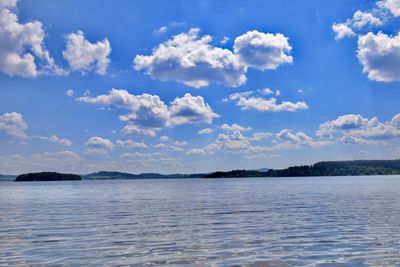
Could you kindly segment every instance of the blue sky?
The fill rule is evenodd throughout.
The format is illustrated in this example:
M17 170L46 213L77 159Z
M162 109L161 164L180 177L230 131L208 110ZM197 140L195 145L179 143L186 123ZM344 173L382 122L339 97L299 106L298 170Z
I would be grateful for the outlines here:
M86 1L79 3L68 1L28 1L0 0L0 173L17 173L48 170L81 173L103 170L139 172L188 173L236 169L279 168L300 164L309 164L322 160L363 159L386 159L399 158L400 152L400 66L400 0L364 1L233 1L165 1Z

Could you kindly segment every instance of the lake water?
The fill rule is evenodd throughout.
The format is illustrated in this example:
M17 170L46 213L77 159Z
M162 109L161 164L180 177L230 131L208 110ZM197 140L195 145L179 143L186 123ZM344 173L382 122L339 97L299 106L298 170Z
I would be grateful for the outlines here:
M0 266L10 265L17 266L31 265L72 266L258 266L400 266L400 176L276 178L157 180L125 180L21 183L0 182Z

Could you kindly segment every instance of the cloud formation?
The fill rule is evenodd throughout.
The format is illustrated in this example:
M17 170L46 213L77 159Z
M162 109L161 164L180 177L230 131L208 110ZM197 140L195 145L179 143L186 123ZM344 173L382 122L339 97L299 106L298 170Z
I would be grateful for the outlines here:
M34 77L44 74L50 74L63 75L65 71L55 64L54 59L50 56L49 51L45 49L44 41L45 33L42 23L36 20L33 20L26 23L20 23L16 11L16 0L1 0L0 5L0 71L1 71L11 76Z
M200 29L192 28L186 33L182 33L175 36L154 48L151 55L138 55L134 58L133 65L136 71L142 70L150 77L164 81L172 80L196 88L207 86L212 83L220 84L231 87L236 87L242 85L246 82L246 74L248 67L252 67L263 70L270 70L275 69L281 65L287 63L292 63L293 59L289 54L292 48L288 43L288 38L281 34L267 34L256 31L252 31L240 36L235 39L234 51L213 46L212 43L213 38L209 35L199 36Z
M120 120L127 123L122 132L128 134L140 134L154 137L161 128L184 124L197 124L212 123L213 119L219 117L204 100L201 96L193 96L188 93L182 97L176 98L168 105L163 102L158 95L149 95L151 94L134 95L125 90L112 89L108 94L95 97L85 96L76 99L77 101L104 106L112 106L118 108L129 110L129 113L120 116Z
M253 30L255 31L250 31L236 38L234 42L234 51L238 56L241 62L247 66L262 70L274 70L283 64L291 64L293 61L293 57L289 55L289 54L292 49L288 42L288 38L282 34L278 33L279 34L264 33L260 32Z
M68 34L66 38L67 40L66 50L63 53L64 58L66 59L70 67L74 71L78 71L84 74L93 71L98 74L105 75L107 70L108 65L110 62L109 55L111 52L111 47L109 41L106 39L99 41L95 43L92 43L85 39L84 33L81 31L76 32Z
M369 119L357 114L349 114L347 115L339 116L337 119L325 122L320 125L316 135L323 139L333 139L335 138L340 141L345 143L362 144L381 143L388 140L400 138L400 114L395 115L391 120L384 122L380 122L377 117Z
M0 131L4 132L12 138L15 139L26 139L27 137L25 131L28 127L27 123L25 122L23 117L22 114L15 112L8 112L1 115L0 116Z
M54 143L60 144L64 146L70 146L74 143L72 141L66 138L61 138L56 135L53 135L49 136L34 136L34 138L35 138L48 141Z
M358 47L357 56L363 67L363 72L367 73L369 79L374 81L387 82L400 81L400 33L394 36L391 36L380 32L376 34L370 32L364 36L360 36L358 40Z
M236 93L229 95L230 96L222 101L226 102L231 101L235 101L237 106L241 107L242 110L246 110L251 109L264 112L277 112L288 111L292 112L300 110L306 110L310 107L303 101L296 102L284 101L280 103L277 103L277 99L273 97L267 99L263 97L257 96L250 96L256 91L248 91L241 93Z

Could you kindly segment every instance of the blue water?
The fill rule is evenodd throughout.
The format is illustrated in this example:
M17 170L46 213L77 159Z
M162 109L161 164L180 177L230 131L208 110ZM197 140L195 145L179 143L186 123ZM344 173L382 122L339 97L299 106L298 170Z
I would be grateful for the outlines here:
M234 179L138 180L78 181L72 182L0 183L0 266L48 265L69 266L270 266L400 266L400 176L372 176L368 177L269 178Z

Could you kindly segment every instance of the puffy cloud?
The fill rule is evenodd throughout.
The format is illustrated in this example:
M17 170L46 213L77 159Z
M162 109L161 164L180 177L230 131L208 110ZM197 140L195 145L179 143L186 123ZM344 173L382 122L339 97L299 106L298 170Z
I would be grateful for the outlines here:
M246 128L239 125L235 123L231 125L225 124L221 125L220 129L227 131L249 131L253 129L250 127L246 127Z
M353 15L352 25L353 25L358 28L361 28L368 25L379 26L383 24L381 20L370 13L357 10Z
M74 91L72 89L68 89L65 94L65 95L69 97L73 97L74 95Z
M106 154L108 150L109 150L113 149L114 145L109 139L101 138L103 137L93 136L95 137L90 137L86 143L88 149L85 150L85 154L98 155L102 154Z
M191 29L189 32L180 34L154 48L152 54L148 56L142 55L137 55L134 60L134 69L138 71L143 70L147 74L153 78L165 81L172 80L197 88L207 86L211 83L216 83L234 87L244 84L246 80L245 74L247 69L230 50L211 46L212 37L208 35L199 37L199 29Z
M320 125L317 135L321 138L332 138L336 137L339 141L347 143L379 143L391 139L400 138L400 114L395 115L392 119L386 122L381 122L375 117L370 119L362 117L361 115L350 114L348 115L341 116L334 120L325 122Z
M16 1L8 0L2 0L0 4L0 71L12 76L35 77L42 74L53 74L62 75L66 72L54 63L54 59L50 56L49 52L44 48L44 42L45 34L41 22L35 20L25 23L20 23L17 14L15 13L16 5Z
M109 42L106 38L102 41L99 41L95 43L91 43L85 39L84 33L81 30L75 33L71 33L67 35L67 42L66 49L63 53L64 58L67 60L70 66L73 71L79 71L83 74L91 71L95 71L96 73L101 75L105 75L108 65L110 61L108 57L111 52L111 47Z
M269 132L258 132L254 133L250 139L252 141L260 141L271 137L273 135Z
M206 134L210 134L214 132L214 130L210 128L205 128L203 129L199 131L198 130L198 134L202 135Z
M193 28L186 33L182 33L175 36L154 48L151 55L137 55L133 60L134 69L138 71L142 70L151 77L157 79L164 81L171 80L185 84L192 87L198 88L206 86L212 83L221 84L231 87L236 87L242 85L246 82L246 74L248 67L252 67L263 70L274 70L283 64L292 63L294 59L289 54L292 48L288 42L288 38L282 34L274 34L255 31L250 31L236 38L234 42L234 53L230 50L217 47L211 45L213 38L209 35L199 36L199 29ZM221 43L228 41L225 37Z
M239 57L242 62L248 66L262 70L274 70L283 64L289 64L293 62L293 58L289 54L292 49L288 42L288 38L282 34L278 33L279 34L264 33L260 32L253 30L255 31L250 31L236 38L234 42L234 51Z
M260 97L249 97L241 93L236 93L231 95L224 101L237 101L236 104L238 106L243 110L252 109L260 111L278 112L285 111L289 111L293 112L299 110L304 110L309 109L308 105L304 101L296 102L296 103L288 101L284 101L278 105L276 98L267 99Z
M350 37L355 35L355 34L351 28L345 23L335 23L332 25L332 29L336 34L335 39L338 40L344 39L343 38L348 36Z
M171 122L173 125L180 124L191 124L208 123L212 123L214 118L219 117L204 100L202 96L193 96L187 92L183 97L175 99L171 104L169 109L170 111Z
M123 132L127 134L142 134L150 136L155 136L160 129L166 127L183 124L192 124L211 123L218 115L212 111L211 107L207 104L201 96L194 96L187 94L180 98L175 98L168 107L157 95L144 94L140 95L134 95L125 90L112 89L108 95L100 95L96 97L84 96L76 99L81 102L95 104L103 106L112 106L123 109L128 109L130 113L120 116L120 120L127 122L129 124L123 128Z
M175 141L174 144L176 146L187 146L188 144L188 142L186 141Z
M128 139L129 140L116 140L115 143L117 146L127 148L146 148L148 147L145 143L141 142L136 142L132 140Z
M8 112L1 115L0 116L0 131L4 132L11 137L17 139L26 139L26 135L25 131L28 127L21 114L16 112Z
M70 140L65 138L61 138L56 135L52 135L48 137L46 136L34 136L34 138L38 138L39 139L48 141L53 143L57 143L62 145L65 146L70 146L74 143Z
M0 169L5 172L10 173L33 172L48 171L71 172L76 171L78 167L82 160L80 156L76 152L68 151L50 152L38 153L30 155L23 156L18 154L14 155L0 156Z
M381 8L383 8L389 10L392 15L396 17L400 16L400 1L398 0L383 0L381 1L380 1L376 4Z
M189 150L185 153L188 155L204 155L207 153L203 150L205 149L196 148L194 148Z
M371 32L363 36L360 36L358 40L358 47L357 56L360 62L363 66L363 72L367 73L370 80L386 82L400 81L400 33L394 36L390 36L381 32L375 34Z
M169 140L169 137L167 136L160 136L159 140L160 138L160 141L164 142Z
M221 149L226 149L230 150L235 149L241 149L249 147L250 143L249 139L245 136L239 131L234 131L234 132L227 134L219 134L215 142L205 147L205 150L209 151L213 151Z

